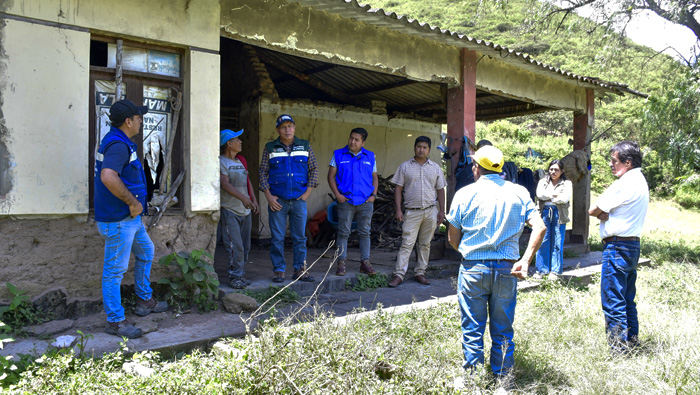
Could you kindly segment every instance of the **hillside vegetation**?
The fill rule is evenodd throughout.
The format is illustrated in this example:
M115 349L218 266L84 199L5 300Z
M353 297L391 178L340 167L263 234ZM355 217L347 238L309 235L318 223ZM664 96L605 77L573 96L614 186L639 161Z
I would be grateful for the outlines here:
M700 131L700 106L698 73L668 56L613 34L591 21L573 14L543 23L543 14L552 6L532 0L484 1L480 0L371 0L371 6L464 34L474 38L489 41L529 55L546 64L582 75L625 84L631 88L650 95L650 100L631 95L622 96L610 95L595 100L596 121L592 144L593 190L600 191L613 180L607 165L608 150L615 142L625 139L637 140L645 151L644 170L654 194L665 196L684 195L675 199L686 206L700 207L700 187L699 179L690 175L700 172ZM532 168L545 168L549 160L559 158L572 150L569 139L572 135L573 114L569 111L554 111L477 125L477 137L488 138L511 155L509 159ZM528 146L544 155L537 164L523 156Z

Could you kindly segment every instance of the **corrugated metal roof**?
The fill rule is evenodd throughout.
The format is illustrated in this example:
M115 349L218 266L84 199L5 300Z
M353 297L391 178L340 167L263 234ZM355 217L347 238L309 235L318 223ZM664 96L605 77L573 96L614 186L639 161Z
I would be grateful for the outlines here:
M494 43L483 40L479 40L460 33L437 27L391 12L381 9L374 9L368 4L361 4L355 0L287 0L322 11L338 15L342 17L355 19L374 26L387 28L401 33L476 51L496 57L505 62L524 66L534 72L565 80L575 80L581 85L595 89L619 94L628 93L647 98L648 95L630 88L625 84L601 80L594 77L583 76L548 65L538 61L526 54L515 51Z

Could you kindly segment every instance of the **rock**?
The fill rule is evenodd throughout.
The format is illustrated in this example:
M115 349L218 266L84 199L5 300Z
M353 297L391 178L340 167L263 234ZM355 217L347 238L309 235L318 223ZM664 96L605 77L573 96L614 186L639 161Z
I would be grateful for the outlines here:
M149 377L156 372L154 369L144 366L134 362L128 362L123 365L123 370L126 372L143 377Z
M242 354L242 350L233 347L227 343L222 341L218 341L212 346L211 350L212 354L219 356L229 356L236 359Z
M256 310L258 306L257 301L253 298L249 296L239 293L235 293L226 294L222 299L222 301L226 310L230 313L235 314L239 314L242 312L252 312Z
M66 335L64 336L57 337L55 342L51 343L52 346L60 348L64 348L71 347L75 342L77 338L78 337Z
M67 302L66 315L68 317L74 318L81 317L100 312L104 309L101 296L100 298L72 298Z
M42 313L51 318L61 319L66 317L66 304L67 296L66 289L62 287L47 290L43 292L38 296L33 299L32 303L37 310Z
M74 326L74 321L69 319L51 321L43 324L31 326L27 328L27 331L30 336L49 336L67 331Z
M440 238L437 239L432 241L431 240L431 244L429 254L429 260L438 260L443 258L445 250L445 240Z
M141 319L135 320L134 324L142 330L144 335L158 330L158 326L157 322L152 319L148 318L145 318Z

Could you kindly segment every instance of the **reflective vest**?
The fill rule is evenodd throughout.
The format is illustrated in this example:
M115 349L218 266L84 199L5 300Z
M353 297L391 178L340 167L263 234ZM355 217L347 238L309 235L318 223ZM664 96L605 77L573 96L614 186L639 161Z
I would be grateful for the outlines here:
M306 191L308 182L309 141L295 138L291 148L291 152L287 153L287 147L281 143L279 138L274 141L266 144L265 148L268 152L269 156L269 177L270 193L275 196L288 200L297 199Z
M100 176L106 149L114 144L125 143L129 149L129 160L124 166L119 175L126 188L140 201L145 211L146 207L147 193L145 173L137 154L137 147L119 128L111 127L110 131L104 137L97 152L95 160L94 195L94 206L95 220L99 222L119 222L130 216L129 206L111 193L103 183Z
M338 190L341 194L347 198L350 203L356 206L365 203L366 201L374 191L373 180L373 172L375 165L375 157L374 153L363 148L357 155L353 155L347 146L334 151L334 156L337 172L335 177Z

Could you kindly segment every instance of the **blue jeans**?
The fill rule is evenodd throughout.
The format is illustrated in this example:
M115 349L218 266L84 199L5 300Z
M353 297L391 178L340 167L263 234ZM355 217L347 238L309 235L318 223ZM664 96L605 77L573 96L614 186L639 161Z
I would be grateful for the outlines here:
M541 246L536 254L536 266L537 272L544 274L553 273L562 274L563 270L563 251L564 239L566 224L559 224L559 214L556 206L544 206L542 213L542 217L546 227L546 232Z
M124 309L121 303L121 295L120 291L122 278L128 267L131 252L136 257L134 273L136 295L143 300L150 300L152 293L150 282L151 267L154 255L154 246L142 222L142 216L134 218L128 218L119 222L97 222L98 231L105 240L104 262L102 278L102 288L104 308L109 322L118 322L125 319Z
M507 261L485 260L481 261L463 261L460 268L458 283L458 299L462 318L461 323L463 337L462 344L465 361L463 365L465 369L484 363L484 344L483 339L487 318L491 318L489 327L492 344L490 356L490 363L493 373L498 375L508 374L514 365L514 357L513 326L517 292L517 279L509 273L513 264Z
M338 204L337 208L338 212L338 221L337 238L339 254L339 260L346 260L347 256L347 241L350 234L353 218L357 218L361 260L369 260L370 254L370 234L371 220L373 212L373 202L366 202L356 206L346 201L346 202Z
M231 278L244 276L244 266L248 259L251 243L251 231L252 223L251 214L244 216L239 216L223 207L220 210L220 219L222 227L221 229L223 242L227 251L229 266L228 273Z
M602 307L605 318L606 332L609 342L614 349L620 348L625 349L627 341L637 339L639 328L635 299L636 291L637 266L640 254L640 243L636 241L613 241L604 246L601 279L601 295Z
M300 200L286 200L278 197L278 203L283 207L278 211L272 211L268 205L269 223L271 234L271 244L270 255L273 266L273 271L278 272L284 272L286 269L286 264L284 256L284 240L286 232L287 222L287 215L289 218L290 231L293 243L293 266L295 270L301 269L305 265L306 255L306 240L305 229L307 217L307 206L306 201Z

